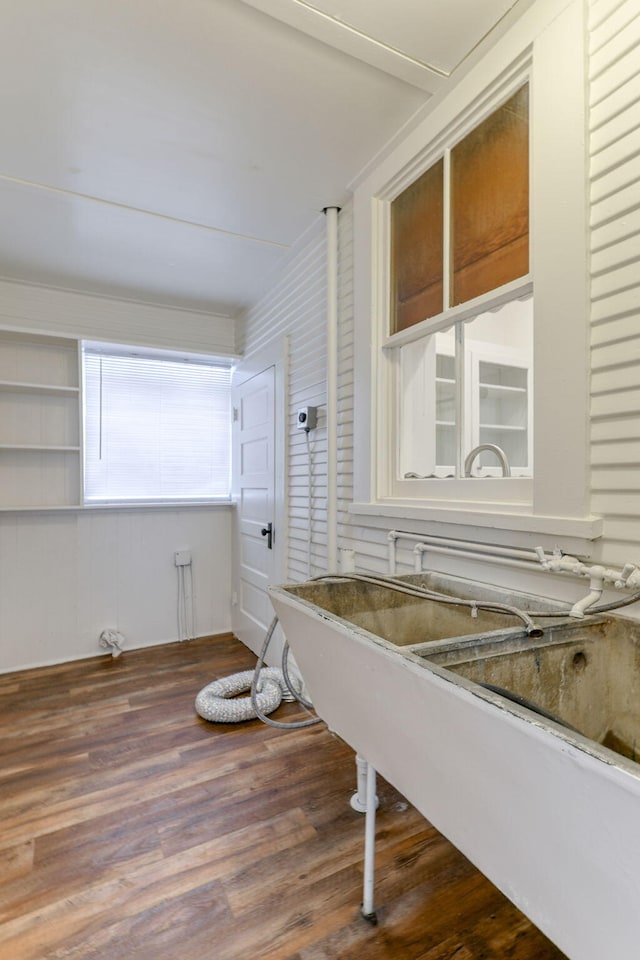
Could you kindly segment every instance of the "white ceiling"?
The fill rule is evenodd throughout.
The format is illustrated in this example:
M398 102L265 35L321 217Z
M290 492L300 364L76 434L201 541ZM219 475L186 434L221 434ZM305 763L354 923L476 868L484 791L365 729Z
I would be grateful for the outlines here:
M2 27L0 35L0 273L2 277L183 306L234 317L262 294L280 260L326 205L344 202L348 185L379 150L430 99L516 0L99 0L0 0Z

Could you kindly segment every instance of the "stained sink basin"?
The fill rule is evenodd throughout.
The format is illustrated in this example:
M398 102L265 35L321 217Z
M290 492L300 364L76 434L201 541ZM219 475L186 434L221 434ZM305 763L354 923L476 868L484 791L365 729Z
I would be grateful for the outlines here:
M358 580L326 579L285 586L287 593L313 608L325 611L334 617L363 631L374 639L381 639L396 646L406 647L463 637L471 640L481 636L509 633L522 628L522 622L517 616L478 609L473 612L469 608L443 604L429 599L410 596L380 585ZM402 582L421 587L452 597L513 605L526 612L533 609L550 612L557 609L559 617L566 616L561 605L522 593L510 593L469 580L427 572L401 577Z
M457 674L498 694L496 703L503 704L502 698L535 712L539 708L549 717L580 735L580 742L593 751L596 743L634 761L640 760L640 628L633 622L617 617L590 623L575 623L549 626L540 642L507 637L503 643L484 642L473 648L454 642L432 654L425 645L415 650Z
M634 622L616 617L578 622L562 618L559 606L537 597L509 594L474 582L426 574L421 581L437 591L557 612L541 639L531 640L520 624L469 616L469 610L446 607L446 621L427 603L406 596L390 598L386 590L329 582L271 588L271 598L317 711L329 726L385 777L521 909L572 960L637 957L640 930L640 763L635 763L640 739L640 629ZM479 685L489 683L533 702L534 710ZM558 716L554 721L538 712L540 707Z

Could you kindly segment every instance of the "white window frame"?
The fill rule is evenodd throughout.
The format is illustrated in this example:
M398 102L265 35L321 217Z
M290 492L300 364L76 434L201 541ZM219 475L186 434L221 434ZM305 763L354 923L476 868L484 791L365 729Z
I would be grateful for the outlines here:
M588 246L584 10L580 0L565 3L538 0L450 92L435 104L422 122L358 185L354 193L355 264L355 441L353 514L443 521L459 525L541 532L592 539L600 535L601 522L589 514L588 434L589 330ZM391 201L452 145L528 78L530 89L531 193L530 228L531 274L471 302L448 310L440 317L389 337L389 210ZM483 308L531 291L535 275L534 414L534 478L502 480L399 480L394 477L393 445L397 442L396 424L398 344L424 335L424 324L442 328L481 312Z
M83 340L81 344L81 369L83 389L82 429L83 445L82 504L87 507L114 506L165 506L170 507L209 504L231 504L231 377L234 364L227 358L103 342ZM87 403L87 381L86 358L87 354L109 358L124 358L157 361L187 366L226 368L229 373L228 398L228 451L229 485L226 494L197 495L188 493L159 495L135 495L132 488L130 495L91 495L87 493L87 458L89 454ZM135 418L135 407L130 415Z

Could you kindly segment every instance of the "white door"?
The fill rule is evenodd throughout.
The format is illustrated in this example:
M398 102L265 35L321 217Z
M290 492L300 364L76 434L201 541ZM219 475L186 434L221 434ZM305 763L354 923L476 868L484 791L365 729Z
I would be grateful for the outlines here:
M279 532L275 527L275 369L272 365L233 389L234 423L234 493L236 501L234 601L232 622L235 635L255 653L259 653L268 627L274 615L267 592L268 584L273 583L278 567L276 560L276 542Z

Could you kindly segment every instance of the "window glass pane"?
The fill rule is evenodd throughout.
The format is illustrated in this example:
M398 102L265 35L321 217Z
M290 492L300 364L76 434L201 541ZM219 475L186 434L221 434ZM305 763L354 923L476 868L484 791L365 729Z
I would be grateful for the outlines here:
M397 332L441 312L443 308L443 163L441 159L391 203L391 333Z
M468 373L468 412L465 436L466 453L479 444L491 444L503 451L513 476L532 476L532 466L533 302L530 298L524 301L511 301L494 312L482 314L465 326L465 369ZM499 459L493 451L481 451L473 460L473 475L503 475Z
M85 350L85 496L87 500L130 501L229 498L230 488L230 368L211 364L129 355L111 355Z
M436 364L436 403L435 418L436 454L436 467L444 468L443 474L454 476L456 459L456 381L455 358L455 340L452 332L435 334Z
M452 261L451 306L465 302L528 273L529 267L529 149L528 86L525 85L454 147L451 153L451 199Z
M454 476L456 455L456 387L454 354L455 343L452 331L435 333L400 348L400 476L405 479Z

